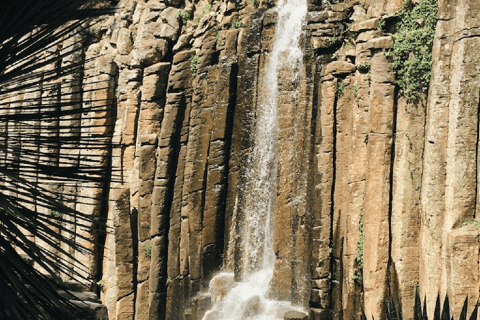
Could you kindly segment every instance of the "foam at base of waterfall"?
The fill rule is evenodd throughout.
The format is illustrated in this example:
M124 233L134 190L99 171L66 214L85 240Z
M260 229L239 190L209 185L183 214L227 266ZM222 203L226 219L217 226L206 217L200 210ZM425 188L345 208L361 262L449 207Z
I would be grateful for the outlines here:
M215 303L213 308L206 313L202 320L282 320L285 312L290 311L303 311L301 307L293 306L289 301L281 301L271 300L267 298L270 282L273 275L273 269L263 269L249 276L247 281L234 284L224 296L217 297L220 300ZM213 296L218 296L218 293L228 288L225 287L225 279L233 279L233 274L229 273L221 273L212 279L210 283L210 291ZM222 286L216 289L215 285ZM222 280L218 281L219 277Z

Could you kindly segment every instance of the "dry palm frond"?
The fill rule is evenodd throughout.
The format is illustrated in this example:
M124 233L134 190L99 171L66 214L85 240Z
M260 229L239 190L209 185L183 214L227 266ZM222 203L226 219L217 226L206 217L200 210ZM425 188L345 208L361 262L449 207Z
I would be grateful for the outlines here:
M111 8L99 8L95 2L70 0L0 0L0 13L0 319L84 319L87 315L81 315L82 310L56 292L64 287L54 280L61 272L78 279L85 278L86 266L82 266L67 247L86 254L92 251L71 239L77 238L89 242L92 238L79 234L61 223L75 219L77 228L95 229L102 225L98 218L72 209L59 191L44 186L67 180L70 184L80 183L101 184L108 178L109 173L99 159L93 157L71 166L72 156L60 153L53 155L41 152L46 148L58 148L63 144L80 150L90 148L108 150L110 138L107 134L92 135L88 138L60 134L67 129L61 120L78 116L85 118L109 109L109 103L94 103L86 108L82 107L82 92L76 92L72 89L78 87L67 81L68 77L83 75L85 60L80 63L61 63L64 58L83 52L81 45L66 46L59 52L53 52L53 48L76 36L88 27L90 19L113 12ZM19 252L26 254L43 272L39 271L21 257ZM49 92L49 86L53 84L70 90ZM42 97L34 98L26 96L38 90L42 90ZM32 234L49 248L43 247L25 234ZM52 219L51 212L59 212L59 217ZM102 90L102 84L97 84L93 90ZM45 67L50 65L57 65L53 70ZM42 134L37 131L33 128L42 128ZM41 160L54 158L54 161ZM88 201L80 198L75 201ZM55 131L56 135L48 134Z

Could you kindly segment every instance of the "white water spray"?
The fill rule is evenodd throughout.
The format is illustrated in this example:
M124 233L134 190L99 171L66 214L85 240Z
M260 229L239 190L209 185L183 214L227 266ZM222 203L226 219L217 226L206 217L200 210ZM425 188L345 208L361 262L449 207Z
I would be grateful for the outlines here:
M279 70L286 68L291 69L298 78L301 74L303 53L299 45L302 28L307 10L306 0L279 0L276 9L278 16L276 27L275 42L266 67L263 92L265 92L257 109L257 114L254 147L249 162L250 168L246 175L245 197L243 211L245 215L244 221L236 221L243 224L243 232L241 236L243 249L242 273L245 281L237 284L230 290L229 286L233 281L233 275L226 273L218 274L211 282L210 287L214 302L213 308L205 314L204 320L274 320L283 319L283 312L290 310L300 310L300 308L291 306L290 302L269 300L267 296L274 269L275 256L273 249L274 211L276 187L276 169L275 162L277 135L277 97L278 89L277 82Z

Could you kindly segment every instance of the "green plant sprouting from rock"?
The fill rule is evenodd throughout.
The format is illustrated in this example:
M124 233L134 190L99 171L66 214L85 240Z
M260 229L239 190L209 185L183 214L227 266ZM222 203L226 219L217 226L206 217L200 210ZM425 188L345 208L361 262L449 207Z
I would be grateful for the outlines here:
M231 28L234 29L240 28L242 25L242 24L239 18L235 19L231 22Z
M367 61L363 63L359 66L359 71L363 73L370 73L371 69L371 65L370 62Z
M190 13L187 13L189 12L179 10L176 15L176 17L180 17L182 20L185 25L188 21L190 17Z
M147 257L151 257L152 249L150 241L148 241L144 243L144 250Z
M353 276L354 280L362 281L363 279L362 275L363 267L363 260L364 240L363 219L363 207L360 211L359 228L360 233L359 238L357 244L357 254L355 260L357 264L358 270L356 267L354 270L354 274Z
M219 33L218 27L216 27L215 30L216 31L215 35L216 41L218 46L221 46L223 43Z
M195 53L191 60L190 65L190 69L193 77L195 77L197 73L197 65L198 57Z
M462 226L472 225L476 226L480 226L480 221L476 219L472 219L474 220L468 221L463 223Z
M345 87L342 81L338 81L337 86L336 94L338 98L339 97L343 94Z
M203 10L201 15L193 21L196 23L198 23L203 17L211 12L211 8L212 6L211 4L207 4Z
M383 33L383 29L385 24L385 20L380 19L378 22L377 26L377 30L380 34Z
M393 67L397 75L397 79L396 83L401 87L403 95L409 99L416 99L420 92L424 92L427 90L431 75L432 57L432 50L437 19L438 4L438 0L421 0L418 4L413 7L409 0L405 2L405 7L398 12L399 23L397 25L397 32L392 35L394 41L391 49L387 51L387 55L393 58Z

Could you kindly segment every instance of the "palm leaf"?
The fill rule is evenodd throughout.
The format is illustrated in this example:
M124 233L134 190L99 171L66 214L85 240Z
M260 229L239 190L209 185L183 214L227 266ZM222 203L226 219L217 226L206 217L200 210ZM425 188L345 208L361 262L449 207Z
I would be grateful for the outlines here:
M93 120L109 111L112 101L90 101L87 107L82 100L85 91L75 91L78 86L72 79L80 76L84 85L94 88L89 90L105 90L109 84L97 83L84 76L84 65L90 61L61 64L64 59L83 52L83 48L73 41L59 52L50 50L88 29L95 17L113 12L112 8L96 1L76 0L0 0L0 106L0 319L87 319L81 307L60 296L57 291L66 289L59 279L58 274L64 273L78 280L91 281L86 275L88 268L77 261L68 247L84 254L92 253L90 248L84 247L73 239L92 241L90 237L78 233L65 225L74 221L76 226L94 232L105 227L98 217L74 210L69 199L62 192L46 186L68 181L67 185L74 186L80 183L94 187L101 185L110 174L101 157L91 157L78 163L78 157L58 152L55 156L41 150L59 150L67 147L78 151L90 148L109 150L111 134L92 134L88 137L61 133L72 129L71 125L62 123L74 119ZM22 257L19 252L26 254L42 271L35 268ZM25 233L33 234L37 240L41 240L47 247L40 246ZM75 203L89 202L89 198L76 196ZM34 97L39 90L43 90L43 97ZM61 215L54 219L50 212L57 212ZM76 130L89 129L79 125ZM58 67L49 69L50 64Z

